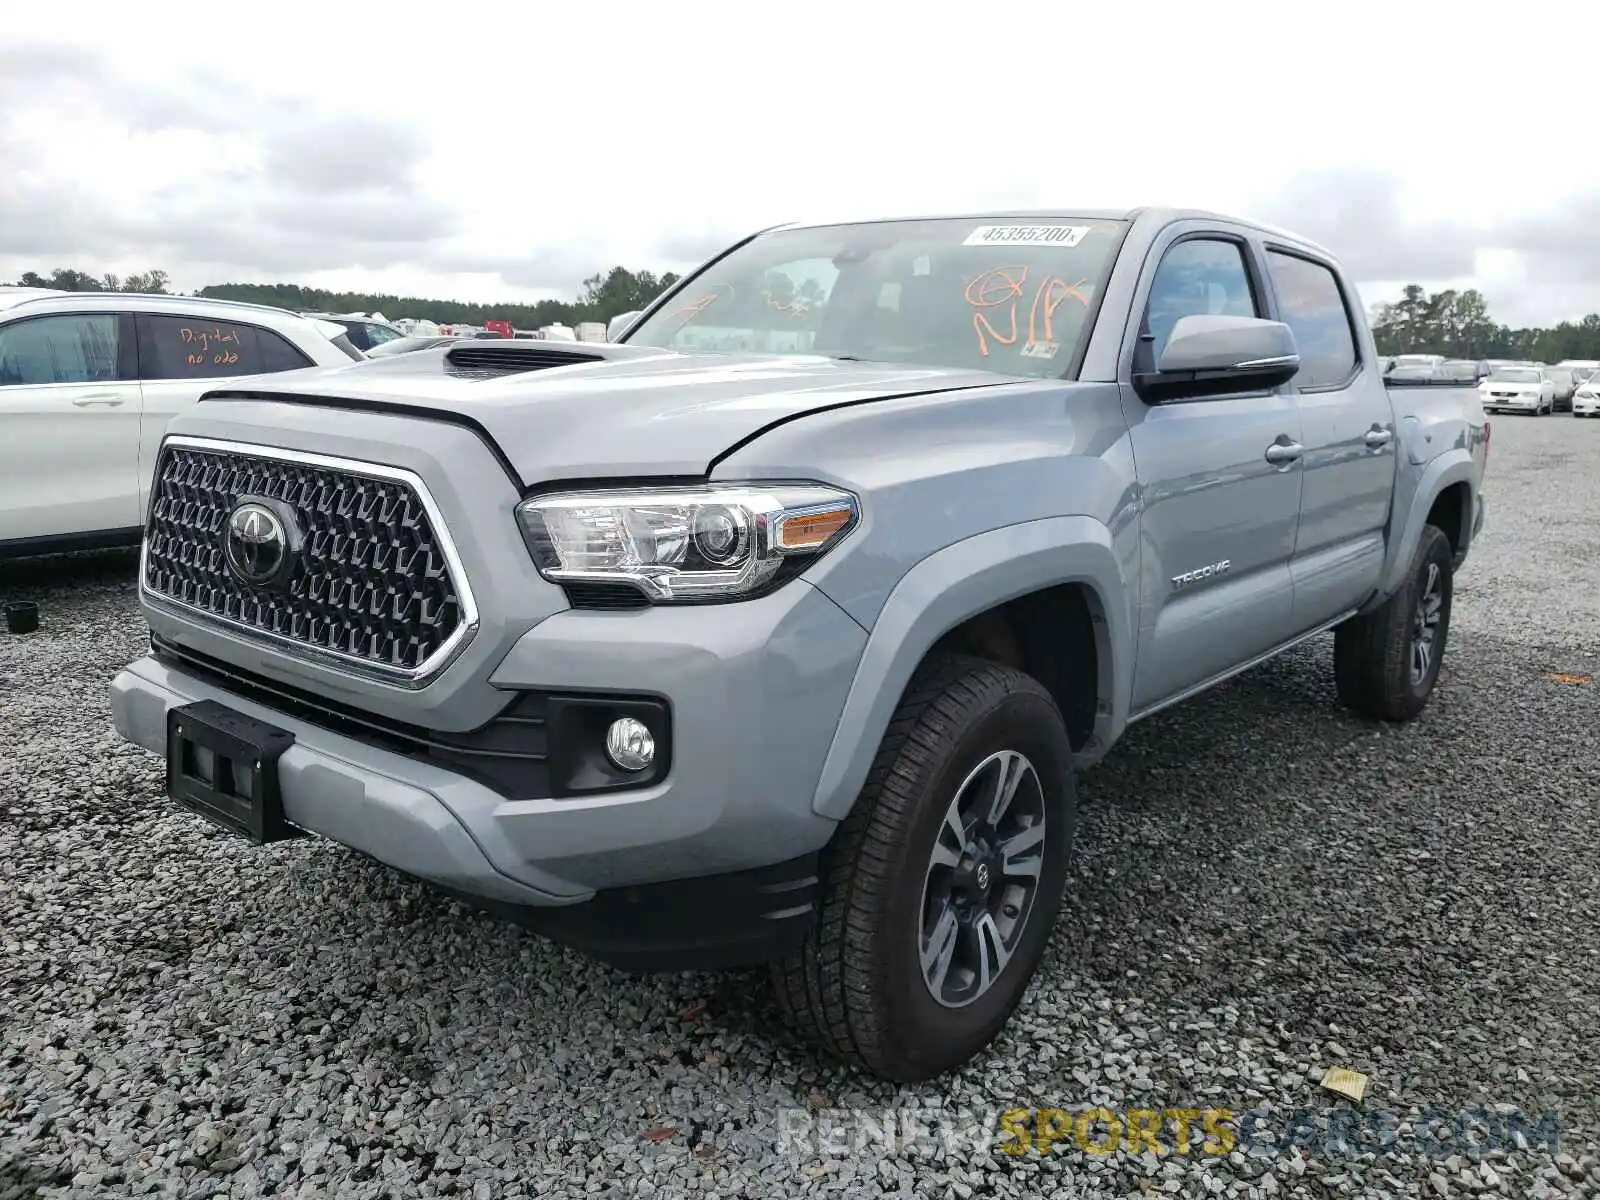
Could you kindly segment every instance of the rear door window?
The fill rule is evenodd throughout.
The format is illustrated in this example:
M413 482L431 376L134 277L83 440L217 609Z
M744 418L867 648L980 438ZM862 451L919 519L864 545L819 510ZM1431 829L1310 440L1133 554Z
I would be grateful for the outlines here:
M311 360L279 334L253 325L179 316L141 314L138 318L141 377L147 381L222 378L280 372L312 366Z
M1324 264L1276 250L1267 251L1268 270L1277 299L1280 319L1292 329L1302 364L1292 383L1299 390L1339 387L1350 379L1357 365L1357 343L1340 285L1333 271Z

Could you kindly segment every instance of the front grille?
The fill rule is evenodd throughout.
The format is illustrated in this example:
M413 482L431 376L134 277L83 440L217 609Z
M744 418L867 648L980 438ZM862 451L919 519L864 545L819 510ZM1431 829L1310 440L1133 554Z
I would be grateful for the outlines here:
M272 451L191 446L174 442L163 448L155 475L147 531L144 584L150 593L242 630L293 644L387 674L416 676L460 634L469 619L461 583L453 577L441 535L417 489L403 478L387 477L382 469L278 457ZM269 498L291 508L304 538L299 555L279 587L259 588L242 581L229 566L223 544L229 514L242 497Z

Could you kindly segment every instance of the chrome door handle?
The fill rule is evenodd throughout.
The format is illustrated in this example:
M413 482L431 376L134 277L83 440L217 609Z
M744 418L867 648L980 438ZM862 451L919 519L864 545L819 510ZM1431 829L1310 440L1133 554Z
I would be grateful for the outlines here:
M72 402L74 406L82 408L95 406L118 407L124 403L124 399L114 395L102 394L76 398Z
M1380 450L1391 442L1393 437L1392 431L1379 426L1375 426L1364 435L1365 445L1375 451Z
M1303 446L1295 442L1280 442L1273 443L1266 448L1265 455L1266 461L1274 466L1287 467L1300 459L1303 453Z

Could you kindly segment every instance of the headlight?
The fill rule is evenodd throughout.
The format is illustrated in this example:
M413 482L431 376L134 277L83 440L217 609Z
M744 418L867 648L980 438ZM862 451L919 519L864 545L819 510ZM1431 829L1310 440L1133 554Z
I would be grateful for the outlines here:
M574 493L536 497L517 506L517 516L541 574L555 583L604 582L632 584L654 602L736 599L761 591L788 566L791 572L836 545L859 521L857 498L839 489L813 484L775 485L710 484L692 487Z

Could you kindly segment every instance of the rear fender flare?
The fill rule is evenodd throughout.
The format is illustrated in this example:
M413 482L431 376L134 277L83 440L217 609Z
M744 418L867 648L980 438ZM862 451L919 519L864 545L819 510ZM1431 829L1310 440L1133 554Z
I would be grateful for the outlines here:
M1413 487L1407 488L1407 469L1403 466L1399 477L1397 501L1385 562L1377 593L1362 609L1369 612L1378 607L1402 586L1413 559L1431 508L1444 489L1459 483L1467 483L1471 489L1476 467L1469 450L1453 449L1434 458L1422 469ZM1473 514L1469 511L1466 520L1466 541L1471 539ZM1472 498L1476 503L1476 489Z

